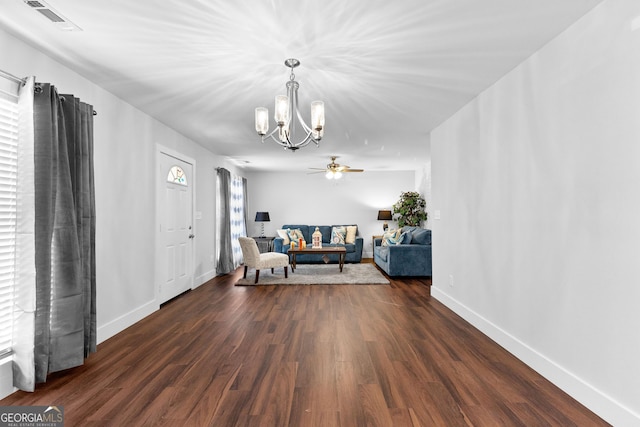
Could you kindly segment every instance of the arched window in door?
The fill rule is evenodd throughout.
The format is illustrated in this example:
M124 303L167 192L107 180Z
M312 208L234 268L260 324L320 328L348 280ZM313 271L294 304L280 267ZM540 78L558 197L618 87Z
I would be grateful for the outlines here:
M187 178L182 168L176 165L175 165L170 168L167 178L167 181L177 184L187 186Z

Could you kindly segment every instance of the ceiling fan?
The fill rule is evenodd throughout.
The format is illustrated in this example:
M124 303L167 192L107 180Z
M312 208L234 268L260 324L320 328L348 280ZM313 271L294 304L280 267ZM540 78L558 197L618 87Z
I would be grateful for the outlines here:
M357 169L351 168L346 165L341 165L335 162L338 156L331 156L331 163L327 164L325 168L310 168L311 170L315 170L319 172L309 172L312 173L320 173L325 172L325 177L328 179L339 179L342 177L342 173L351 172L363 172L365 169Z

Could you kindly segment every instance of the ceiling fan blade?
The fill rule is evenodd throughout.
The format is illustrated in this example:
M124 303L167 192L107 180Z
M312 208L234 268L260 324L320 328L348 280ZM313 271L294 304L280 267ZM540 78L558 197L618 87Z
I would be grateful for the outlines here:
M364 169L344 169L346 170L342 170L341 172L364 172Z
M309 168L307 169L321 171L325 171L328 169L324 168Z

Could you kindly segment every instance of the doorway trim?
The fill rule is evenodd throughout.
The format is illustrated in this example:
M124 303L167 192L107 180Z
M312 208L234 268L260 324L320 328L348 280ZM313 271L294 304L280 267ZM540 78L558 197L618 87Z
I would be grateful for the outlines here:
M196 236L190 241L192 254L190 266L191 276L189 289L194 289L196 258L197 253L195 241L198 236L197 225L195 219L197 180L196 160L174 149L156 143L156 148L154 173L155 209L154 247L155 251L154 260L154 272L153 276L154 296L158 310L163 302L160 299L160 284L161 276L159 269L161 268L159 260L161 255L160 227L162 220L159 194L163 186L164 182L159 179L161 162L161 156L166 155L192 165L192 175L191 179L192 197L191 215L192 233Z

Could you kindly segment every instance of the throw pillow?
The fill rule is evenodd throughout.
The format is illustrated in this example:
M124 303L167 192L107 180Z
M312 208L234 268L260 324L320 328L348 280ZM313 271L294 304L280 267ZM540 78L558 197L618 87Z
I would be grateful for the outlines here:
M431 231L426 229L416 229L412 234L412 242L413 244L417 244L426 245L431 244Z
M282 244L285 245L289 245L290 243L289 234L288 236L287 230L277 230L278 237L282 238L283 240Z
M332 228L331 237L331 243L336 244L345 244L346 230L346 228L342 226L337 226L339 227L334 227Z
M411 243L412 235L409 231L405 231L403 232L402 232L398 242L396 243L399 244L407 244Z
M296 229L290 230L292 229L287 229L287 233L290 240L296 242L300 241L299 240L299 239L303 239L304 241L304 237L300 229Z
M383 234L381 246L390 246L398 244L401 235L401 231L402 230L399 229L395 230L389 230Z
M355 244L355 242L357 231L357 226L353 225L355 226L347 226L346 228L346 232L345 243L350 244Z

